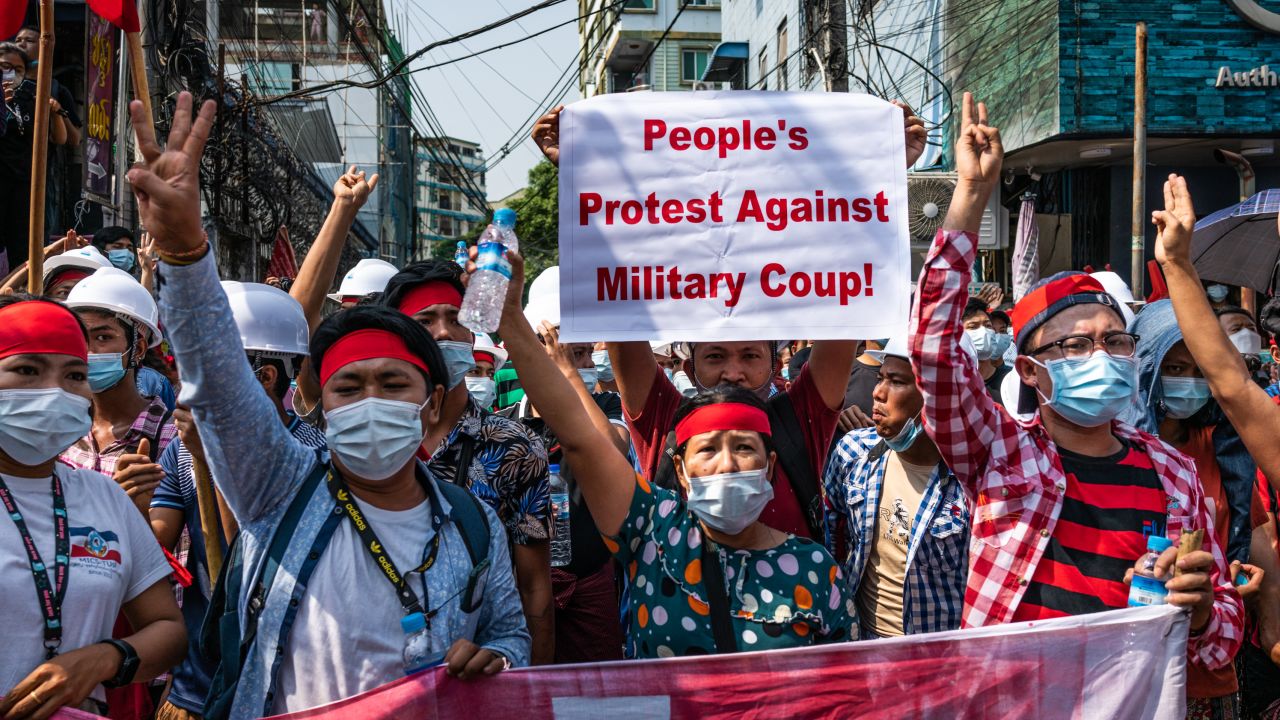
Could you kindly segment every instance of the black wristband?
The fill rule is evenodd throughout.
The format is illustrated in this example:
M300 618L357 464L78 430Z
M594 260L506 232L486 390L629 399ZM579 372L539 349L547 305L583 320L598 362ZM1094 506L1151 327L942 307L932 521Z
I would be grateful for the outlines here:
M108 688L118 688L132 683L140 664L140 660L133 647L123 640L111 639L103 639L100 644L109 644L122 655L121 664L116 674L110 679L102 684Z

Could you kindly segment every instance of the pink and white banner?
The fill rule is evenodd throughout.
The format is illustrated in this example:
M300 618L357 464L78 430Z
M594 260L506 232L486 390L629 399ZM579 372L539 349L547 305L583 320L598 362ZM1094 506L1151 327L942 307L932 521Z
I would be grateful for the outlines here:
M468 683L448 678L440 667L327 706L283 716L289 720L518 717L524 720L626 720L774 718L1039 718L1181 719L1185 714L1185 653L1188 624L1186 613L1167 605L1047 621L792 650L526 669Z

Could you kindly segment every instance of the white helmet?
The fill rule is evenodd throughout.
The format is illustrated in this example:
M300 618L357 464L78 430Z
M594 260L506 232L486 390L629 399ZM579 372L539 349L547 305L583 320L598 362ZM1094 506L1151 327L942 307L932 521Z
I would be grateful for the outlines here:
M1119 275L1112 271L1097 271L1090 275L1101 284L1106 292L1118 301L1118 307L1127 326L1133 322L1135 314L1132 309L1135 299L1130 288Z
M309 325L301 305L286 292L266 284L223 281L222 286L227 298L245 350L282 358L308 354Z
M150 292L125 271L112 267L105 267L99 269L76 285L67 297L66 305L71 308L99 309L140 324L149 331L148 347L156 347L162 340L157 305Z
M903 332L889 338L884 348L880 350L866 350L866 354L878 362L883 362L884 358L888 356L898 357L910 361L908 341L910 331L904 327ZM975 369L979 363L976 348L967 334L962 332L959 339L959 345Z
M342 302L343 298L358 298L384 291L389 281L399 270L391 263L378 259L362 259L344 276L337 292L329 294L328 298L337 302Z
M540 328L544 320L553 326L559 326L561 321L560 304L560 266L551 266L542 271L530 284L527 304L524 309L525 318L537 333Z
M481 332L476 332L473 352L480 352L492 354L494 357L494 369L497 370L502 368L506 363L509 356L506 350L494 344L491 338L487 333Z
M87 246L53 256L44 263L42 277L43 284L47 285L49 279L59 272L71 268L77 268L92 273L101 268L112 267L111 262L93 246Z

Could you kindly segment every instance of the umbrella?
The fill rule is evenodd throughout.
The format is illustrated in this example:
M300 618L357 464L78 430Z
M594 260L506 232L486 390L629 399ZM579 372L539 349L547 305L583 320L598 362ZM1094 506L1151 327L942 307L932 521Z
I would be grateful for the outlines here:
M1027 194L1023 196L1019 213L1018 226L1013 257L1013 301L1018 301L1038 282L1040 266L1038 247L1039 234L1034 212L1034 196Z
M1280 190L1265 190L1237 204L1218 211L1196 222L1191 251L1191 259L1199 275L1206 280L1263 291L1271 290L1273 274L1280 256L1280 232L1277 228L1277 214L1280 210Z

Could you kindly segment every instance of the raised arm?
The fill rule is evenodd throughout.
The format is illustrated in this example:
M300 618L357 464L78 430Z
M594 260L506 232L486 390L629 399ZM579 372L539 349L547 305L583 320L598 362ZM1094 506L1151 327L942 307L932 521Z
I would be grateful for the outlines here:
M814 342L808 362L808 369L813 377L814 383L828 408L838 411L843 409L845 396L856 353L858 342L853 340L824 340Z
M627 415L631 417L639 416L643 411L648 397L653 388L658 368L651 346L646 342L628 341L630 342L610 342L606 344L621 399Z
M967 292L982 214L992 191L999 182L1003 153L998 130L988 125L986 107L965 92L961 132L956 144L956 167L959 178L944 224L925 260L911 317L910 354L918 385L924 397L924 424L950 469L974 493L979 476L989 457L1001 423L1014 421L999 410L987 392L982 377L961 349L962 313L968 298Z
M200 157L212 123L214 104L206 101L193 125L191 94L180 94L166 150L161 153L151 125L142 116L141 102L134 101L130 108L145 164L131 169L128 173L144 223L152 235L161 261L158 268L159 306L183 378L182 401L190 407L201 431L201 437L212 475L239 521L255 518L291 496L313 464L314 454L291 437L249 367L225 293L220 288L216 267L200 224L198 176Z
M366 174L353 166L335 182L333 189L334 199L327 217L305 257L289 293L302 306L312 332L319 325L326 295L335 278L346 239L360 210L377 184L379 176L375 174L366 180Z
M1171 174L1164 186L1165 209L1152 212L1152 217L1158 231L1156 257L1162 268L1184 341L1208 383L1213 394L1256 462L1273 487L1280 488L1280 444L1275 441L1280 435L1280 409L1262 388L1253 383L1240 353L1228 340L1203 291L1198 274L1190 260L1190 250L1195 221L1195 212L1185 178Z
M617 535L627 515L636 483L633 467L614 446L607 431L597 427L584 407L583 400L549 356L524 316L521 303L524 273L523 260L518 254L509 252L512 266L512 274L499 330L528 397L559 440L564 454L575 470L574 474L599 531L606 535Z

